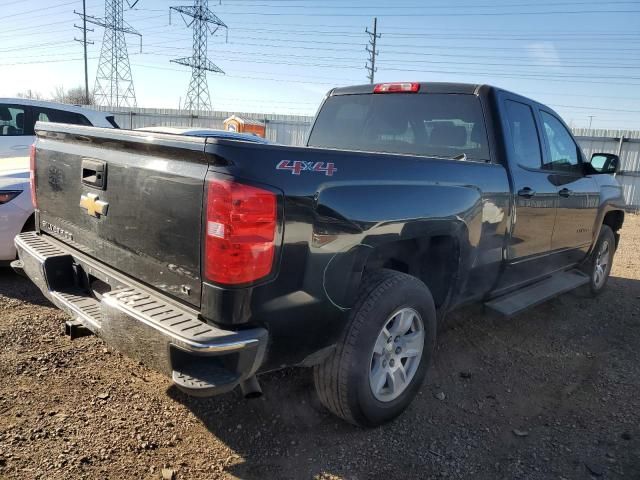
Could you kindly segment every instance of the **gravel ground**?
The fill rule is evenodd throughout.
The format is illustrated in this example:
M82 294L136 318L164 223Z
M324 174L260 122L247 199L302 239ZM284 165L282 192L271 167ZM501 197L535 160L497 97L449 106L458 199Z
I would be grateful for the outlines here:
M64 316L49 304L29 282L5 270L0 275L0 479L159 479L164 467L173 471L176 479L339 479L397 478L552 479L640 478L640 216L628 216L607 291L597 301L567 294L508 321L484 315L478 307L452 315L452 326L439 336L436 359L420 394L407 412L391 424L372 430L357 429L336 419L323 410L314 395L308 370L290 370L262 376L264 398L245 402L236 392L212 399L191 399L176 391L165 378L107 348L98 338L86 337L71 342L59 333Z

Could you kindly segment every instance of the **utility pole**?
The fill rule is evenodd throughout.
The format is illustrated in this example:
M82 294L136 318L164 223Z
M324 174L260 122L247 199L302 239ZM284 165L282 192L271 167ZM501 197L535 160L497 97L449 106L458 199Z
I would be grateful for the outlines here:
M589 123L589 127L588 127L590 131L592 125L592 121L594 117L593 115L589 115L589 119L590 119Z
M142 35L124 21L124 0L105 0L105 15L104 19L83 15L87 22L104 27L104 34L94 89L94 96L97 104L113 107L128 106L136 107L136 99L127 48L125 34L137 35L140 39L140 51L142 51ZM133 8L139 0L131 2L127 0L128 8Z
M74 40L79 42L83 44L84 54L84 65L85 87L85 104L88 105L90 104L89 94L88 79L88 67L87 48L87 44L93 44L93 41L87 41L87 31L93 32L93 29L87 29L86 2L86 0L83 0L83 8L82 13L78 12L74 9L74 13L80 16L83 22L83 26L74 25L75 28L82 29L83 33L83 37L81 40L74 37Z
M220 28L228 29L227 25L208 8L208 0L194 0L192 6L180 6L170 7L170 22L172 9L180 13L187 27L193 28L193 41L192 56L171 60L171 62L191 67L192 75L183 107L188 110L194 111L203 110L211 110L212 106L206 76L207 71L224 74L224 71L207 58L208 40L208 34L214 35Z
M366 51L370 54L369 59L365 67L368 71L368 78L371 84L375 83L374 82L375 74L377 70L376 65L375 67L376 58L379 52L377 50L377 41L382 35L377 33L377 18L375 16L373 24L373 29L372 33L367 27L364 32L370 36L369 45L365 47Z

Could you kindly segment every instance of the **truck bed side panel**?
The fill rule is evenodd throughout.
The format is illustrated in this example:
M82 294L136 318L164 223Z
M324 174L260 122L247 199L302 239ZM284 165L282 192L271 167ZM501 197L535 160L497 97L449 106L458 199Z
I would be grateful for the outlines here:
M215 175L231 176L241 181L259 181L284 191L284 235L277 280L256 286L243 292L242 299L234 292L205 283L203 289L202 315L219 324L250 322L267 325L274 344L278 344L278 360L285 364L298 363L302 352L314 351L332 342L352 304L361 278L363 263L372 250L387 243L433 235L452 235L460 244L459 273L455 278L455 303L480 296L490 289L501 267L505 236L510 220L510 192L506 170L501 165L398 155L265 145L254 146L226 141L208 141L207 149ZM282 168L282 161L299 161L309 165L333 163L335 170L330 176L323 169L296 171ZM278 365L266 364L270 369Z

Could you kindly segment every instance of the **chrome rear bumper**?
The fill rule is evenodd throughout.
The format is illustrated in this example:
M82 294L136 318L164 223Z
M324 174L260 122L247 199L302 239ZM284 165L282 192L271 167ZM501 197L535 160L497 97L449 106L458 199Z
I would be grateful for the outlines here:
M199 320L198 312L136 282L82 254L51 237L30 232L17 235L15 242L24 273L38 286L50 301L80 322L114 348L171 377L178 388L192 395L207 396L227 392L243 381L253 376L263 361L267 340L267 331L261 328L237 331L223 330ZM88 287L93 279L108 285L107 291L97 298Z

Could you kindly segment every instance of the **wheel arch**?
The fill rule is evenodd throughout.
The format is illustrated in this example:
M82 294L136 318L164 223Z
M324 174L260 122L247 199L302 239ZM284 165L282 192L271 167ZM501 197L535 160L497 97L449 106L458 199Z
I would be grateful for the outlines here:
M364 271L383 269L393 270L408 274L417 278L424 282L431 292L437 309L445 305L449 299L460 265L460 241L451 234L441 234L427 237L416 238L391 242L372 250L364 266Z
M621 210L611 210L605 214L603 218L602 225L606 225L610 227L614 234L616 247L617 249L619 242L620 236L619 231L622 227L624 223L625 213Z
M468 257L469 245L466 225L450 222L446 229L435 229L427 235L398 238L374 244L363 243L353 248L348 252L335 257L325 270L324 281L325 291L333 303L346 310L352 306L364 277L365 273L382 269L392 270L408 274L417 278L424 282L431 292L437 309L445 309L449 305L459 283L466 264L464 259Z

